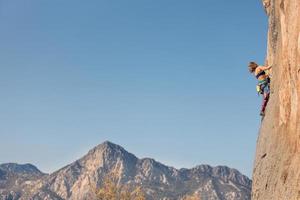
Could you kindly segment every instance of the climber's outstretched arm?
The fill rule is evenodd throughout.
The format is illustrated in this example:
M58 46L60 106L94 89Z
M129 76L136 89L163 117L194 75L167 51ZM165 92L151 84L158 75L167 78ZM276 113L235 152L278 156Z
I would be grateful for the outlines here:
M272 68L272 66L260 66L258 67L262 70L268 70Z

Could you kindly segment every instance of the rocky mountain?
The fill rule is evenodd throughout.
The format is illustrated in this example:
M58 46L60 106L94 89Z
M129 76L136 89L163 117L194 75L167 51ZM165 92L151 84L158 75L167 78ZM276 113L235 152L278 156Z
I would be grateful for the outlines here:
M16 174L31 175L41 175L44 174L33 165L31 164L25 164L21 165L14 163L7 163L5 164L1 164L0 166L0 170L3 172Z
M0 199L18 199L21 195L22 194L24 189L27 189L26 190L31 187L33 183L45 176L47 175L45 174L44 174L40 171L34 166L30 164L19 165L19 164L12 163L9 163L5 164L1 164L0 167Z
M266 113L261 125L259 137L257 143L256 156L253 177L253 187L252 200L300 200L300 158L299 154L300 150L300 56L300 0L263 0L263 4L269 17L268 45L266 63L273 66L271 82L271 94Z
M120 184L126 183L135 186L141 186L144 191L147 195L147 199L152 200L165 199L176 200L187 194L197 194L205 200L245 200L250 199L251 184L251 180L234 169L223 166L213 167L206 165L200 165L191 169L177 169L161 164L153 159L147 158L140 159L119 146L110 142L104 142L91 150L84 156L76 161L49 175L42 174L35 170L28 170L34 168L25 168L24 170L19 167L10 167L15 174L17 178L19 170L26 174L33 173L32 179L23 180L19 183L11 184L2 184L0 192L3 200L26 200L30 199L37 200L91 200L95 199L95 191L101 184L104 178L108 175L114 174ZM5 173L10 170L2 170ZM2 169L0 167L0 177Z

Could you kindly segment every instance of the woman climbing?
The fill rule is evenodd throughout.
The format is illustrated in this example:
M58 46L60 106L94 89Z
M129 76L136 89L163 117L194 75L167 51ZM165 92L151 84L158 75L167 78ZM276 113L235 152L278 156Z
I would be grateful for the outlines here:
M265 115L265 110L269 99L270 93L270 78L267 72L265 72L273 67L271 66L260 66L254 62L250 62L248 66L250 73L254 74L255 76L258 80L257 90L259 94L263 95L263 101L262 103L260 115L263 116Z

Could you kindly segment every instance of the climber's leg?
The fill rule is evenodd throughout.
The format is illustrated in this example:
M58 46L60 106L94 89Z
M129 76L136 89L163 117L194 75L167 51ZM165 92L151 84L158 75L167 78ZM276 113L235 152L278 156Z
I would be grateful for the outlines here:
M261 115L264 115L265 114L265 110L269 99L269 93L264 93L264 94L261 110Z
M262 103L260 115L263 116L265 115L265 111L269 98L270 93L270 89L269 84L265 84L262 89L263 91L263 101Z

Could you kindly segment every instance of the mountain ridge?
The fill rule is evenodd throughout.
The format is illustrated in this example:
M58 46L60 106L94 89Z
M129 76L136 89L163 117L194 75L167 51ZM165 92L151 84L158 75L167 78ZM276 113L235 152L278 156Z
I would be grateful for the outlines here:
M43 174L37 167L32 164L28 163L23 164L11 163L2 163L4 164L0 164L0 169L2 169L4 171L15 173L30 173L39 174Z
M109 141L105 141L90 150L86 155L58 170L48 175L44 175L36 179L30 179L30 184L24 184L22 183L18 186L14 185L8 188L0 187L0 197L6 195L12 192L16 195L10 196L14 200L23 200L33 198L33 199L54 200L68 199L81 200L87 199L91 200L96 199L95 192L90 188L99 188L106 175L115 174L117 179L120 184L130 184L134 186L141 186L146 193L147 199L151 200L154 199L179 199L183 196L189 194L199 194L203 199L216 200L243 200L250 199L251 184L251 180L247 177L241 174L238 170L223 166L214 167L207 165L198 165L190 169L183 168L179 169L165 165L151 158L138 158L133 154L128 152L122 147Z

